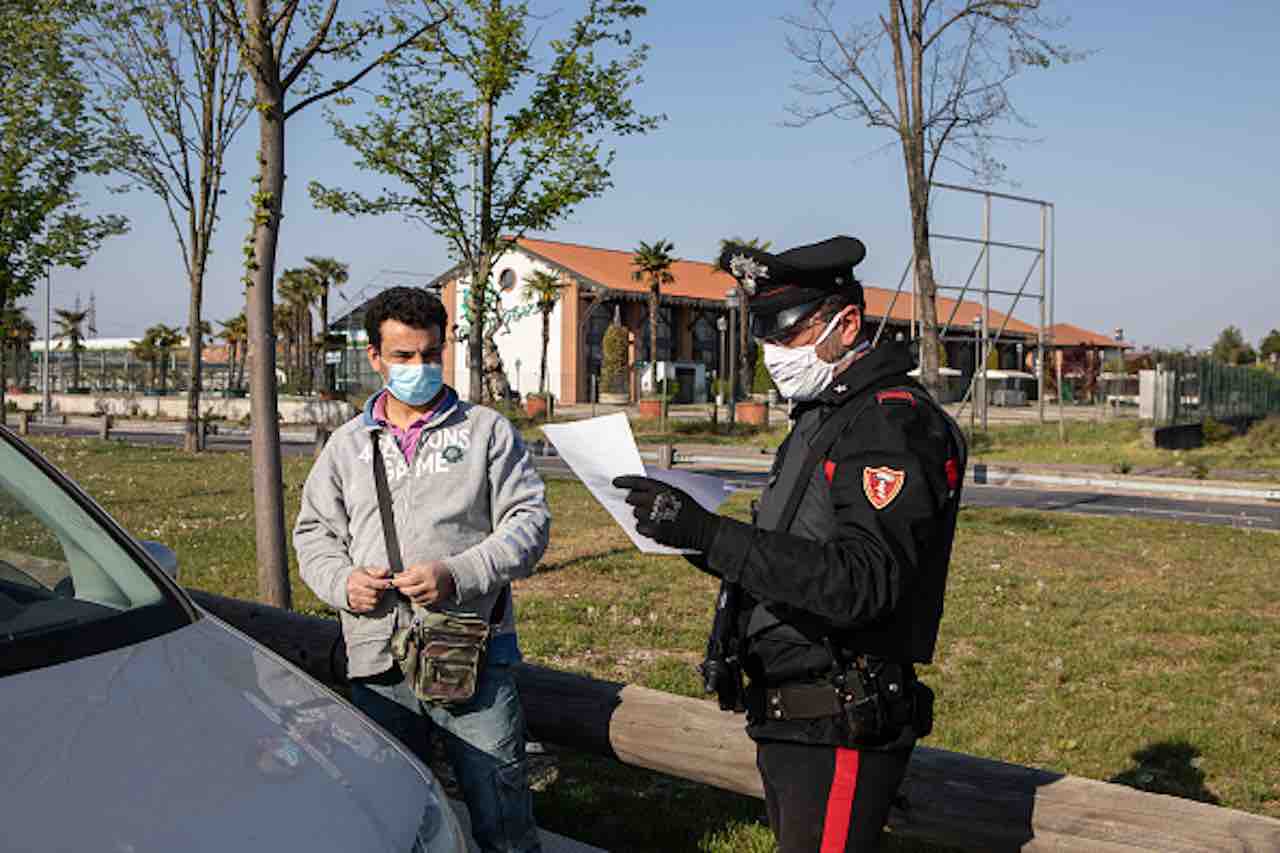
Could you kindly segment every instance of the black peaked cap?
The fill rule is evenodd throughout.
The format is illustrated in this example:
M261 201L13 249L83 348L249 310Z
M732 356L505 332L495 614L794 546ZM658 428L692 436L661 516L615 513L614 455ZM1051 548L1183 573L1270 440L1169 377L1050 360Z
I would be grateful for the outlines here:
M739 280L748 294L750 310L754 314L771 314L838 294L847 294L856 302L862 301L862 289L853 274L853 269L865 256L865 246L859 239L846 236L837 236L816 243L797 247L775 254L741 244L727 243L719 259L719 266Z

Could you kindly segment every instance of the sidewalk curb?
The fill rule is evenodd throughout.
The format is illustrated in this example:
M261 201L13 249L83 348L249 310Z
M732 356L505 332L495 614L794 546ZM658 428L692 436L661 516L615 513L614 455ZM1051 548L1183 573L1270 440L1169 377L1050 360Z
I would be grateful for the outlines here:
M1022 484L1042 486L1086 487L1118 491L1190 496L1241 499L1271 502L1280 502L1280 489L1255 489L1221 486L1203 486L1177 482L1156 482L1149 479L1135 480L1113 478L1024 473L1015 469L994 468L984 464L977 464L970 467L968 481L976 484L1016 486Z

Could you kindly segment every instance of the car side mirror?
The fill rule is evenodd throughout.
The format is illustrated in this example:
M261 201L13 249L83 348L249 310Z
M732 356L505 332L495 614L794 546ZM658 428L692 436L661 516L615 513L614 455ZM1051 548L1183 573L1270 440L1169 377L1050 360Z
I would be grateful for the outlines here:
M176 553L169 546L156 541L147 540L141 542L143 549L172 580L177 581L178 573L178 561Z

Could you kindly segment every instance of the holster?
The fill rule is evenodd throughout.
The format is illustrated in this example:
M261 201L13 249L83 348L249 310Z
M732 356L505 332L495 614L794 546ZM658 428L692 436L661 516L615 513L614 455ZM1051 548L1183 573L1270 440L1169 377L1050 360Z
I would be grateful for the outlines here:
M478 617L427 611L419 613L409 625L397 628L392 635L391 644L392 655L417 697L423 702L448 705L455 705L471 699L475 693L491 630L491 623Z

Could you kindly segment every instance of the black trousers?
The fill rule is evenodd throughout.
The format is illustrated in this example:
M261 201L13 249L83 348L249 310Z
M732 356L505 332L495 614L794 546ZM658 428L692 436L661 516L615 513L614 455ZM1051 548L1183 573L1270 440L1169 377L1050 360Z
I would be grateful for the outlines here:
M776 741L764 741L757 743L757 764L763 781L770 824L777 839L779 853L861 853L879 850L881 833L909 761L911 747L890 751L873 751Z

